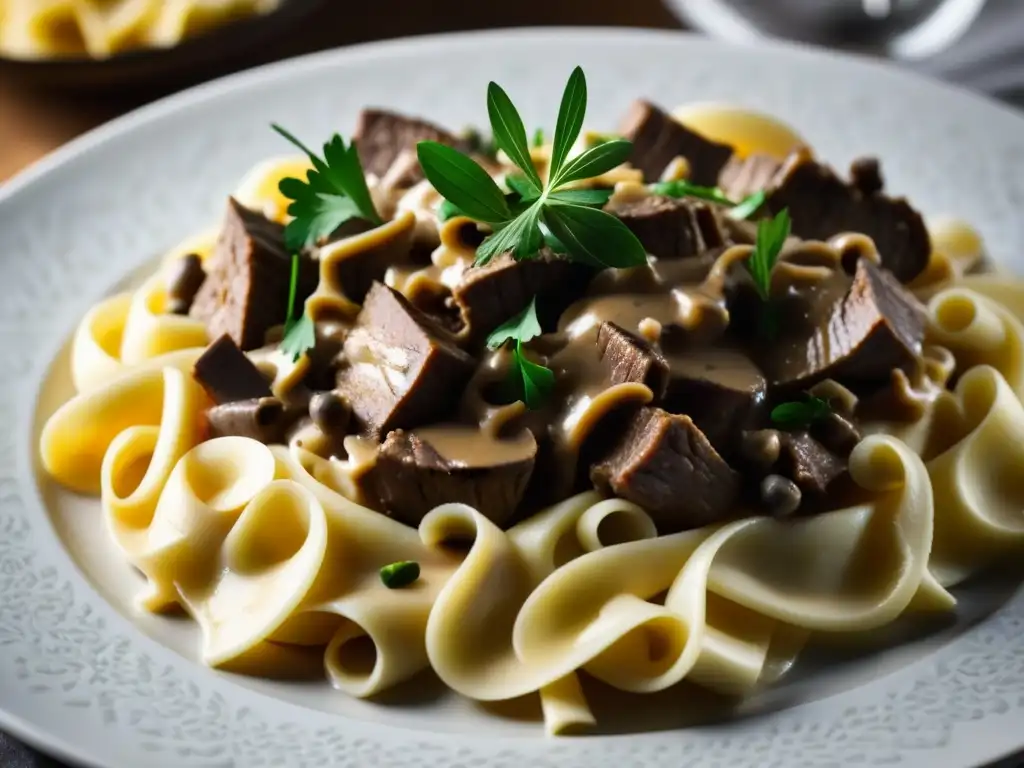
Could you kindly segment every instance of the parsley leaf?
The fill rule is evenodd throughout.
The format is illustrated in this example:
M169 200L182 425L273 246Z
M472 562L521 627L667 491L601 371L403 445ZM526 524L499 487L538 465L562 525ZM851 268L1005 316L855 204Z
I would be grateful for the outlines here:
M527 358L522 348L522 344L540 335L542 331L536 312L536 297L524 310L508 320L497 328L488 336L487 345L489 349L497 349L510 340L515 342L513 357L515 365L513 375L522 386L523 399L528 408L535 409L540 408L554 385L555 378L552 370Z
M323 160L286 130L273 123L272 128L287 140L307 154L314 168L307 172L306 181L295 178L283 178L278 186L283 196L291 201L287 212L295 218L285 227L286 246L293 251L312 246L329 236L343 223L352 218L362 218L376 225L382 224L382 220L374 207L355 145L346 146L341 136L336 134L323 146Z
M765 190L758 190L746 197L727 212L727 215L734 220L739 220L746 219L758 211L765 202L767 198L767 194Z
M444 199L443 198L437 210L437 217L440 223L443 223L457 216L464 216L465 214L456 206L448 200Z
M422 141L417 144L417 153L421 166L435 188L440 194L468 216L479 221L490 224L502 223L512 216L504 194L487 172L470 158L455 149L434 141Z
M487 106L495 143L526 176L529 182L535 187L538 195L543 186L530 155L525 128L521 117L505 91L496 83L490 82L487 91Z
M828 401L814 396L808 396L802 401L786 402L778 405L773 409L770 415L772 422L785 428L794 428L807 427L827 417L832 411Z
M564 91L553 142L548 185L542 183L530 159L524 123L506 93L493 82L488 86L488 110L495 142L523 173L507 175L506 183L519 200L498 199L500 190L485 170L463 155L464 162L455 160L456 149L437 150L431 141L418 144L419 157L426 177L445 198L471 218L491 225L494 231L477 250L477 264L484 264L500 253L510 252L516 260L533 257L545 242L558 242L570 258L599 267L622 267L643 264L646 260L645 250L634 234L617 218L589 207L603 205L608 196L604 190L560 189L564 185L603 174L627 160L633 145L618 138L591 148L569 161L568 156L580 133L586 108L587 92L583 70L575 68Z
M544 129L538 126L535 130L531 139L531 146L534 148L538 148L544 146L546 139Z
M413 583L419 578L421 569L417 561L399 561L381 567L379 573L382 582L388 589L396 589L405 587Z
M765 189L756 191L737 203L728 198L719 187L708 187L692 184L684 180L671 180L650 185L650 190L656 194L675 198L692 197L730 206L730 210L726 213L730 218L738 220L749 218L753 214L763 205L767 197Z
M524 402L529 409L535 410L541 407L554 386L555 380L554 372L550 369L529 360L522 351L522 342L517 342L514 355L523 384Z
M735 204L717 187L707 187L693 184L681 179L652 184L650 188L656 194L675 198L692 197L731 206Z
M771 219L763 219L758 222L757 236L752 254L746 262L746 266L752 277L759 296L766 302L770 299L771 273L778 259L785 241L790 232L791 224L788 209L784 209Z
M295 314L295 307L297 295L300 261L299 253L292 253L288 306L288 313L285 324L283 336L279 346L282 352L291 358L293 362L297 362L304 353L315 346L316 341L314 324L311 318L304 312L296 319Z

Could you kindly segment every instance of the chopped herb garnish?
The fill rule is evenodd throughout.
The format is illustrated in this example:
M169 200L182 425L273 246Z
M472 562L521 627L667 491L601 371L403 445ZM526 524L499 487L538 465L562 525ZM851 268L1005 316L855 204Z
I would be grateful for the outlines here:
M758 190L745 198L728 211L727 214L730 218L737 220L746 219L758 211L767 199L767 194L765 190Z
M751 275L758 293L762 300L767 302L770 296L771 274L786 240L790 233L791 224L788 209L784 209L771 219L763 219L758 222L757 235L753 251L746 263L747 268Z
M513 353L515 365L514 376L517 385L521 383L524 401L528 408L535 409L540 408L554 385L554 373L551 369L533 362L527 358L522 348L523 343L541 335L542 331L536 312L536 299L534 298L524 310L498 327L488 336L487 345L490 349L497 349L510 340L515 342Z
M383 584L390 589L398 589L409 585L416 581L420 575L420 567L418 563L414 561L400 561L383 566L380 570L380 577Z
M656 194L677 198L690 197L707 200L731 207L726 215L733 219L746 219L757 211L764 203L768 194L763 190L759 190L749 195L738 203L733 201L718 187L708 187L692 184L684 180L674 180L652 184L650 190Z
M295 218L285 227L285 241L289 250L295 251L315 245L332 234L340 225L352 218L362 218L378 226L382 221L374 206L354 143L347 146L341 136L336 134L323 146L323 160L291 134L276 124L271 124L274 130L307 154L315 169L308 171L306 181L292 177L282 179L279 185L280 192L291 201L287 212Z
M464 213L448 200L442 200L437 211L437 218L442 223L447 221L452 218L465 215Z
M590 190L563 189L564 185L602 175L628 160L633 144L618 138L589 149L570 161L568 155L580 133L587 104L586 81L581 67L572 72L564 92L554 133L546 186L541 180L531 160L523 120L505 92L493 82L488 86L487 103L495 143L523 173L509 176L506 182L519 198L513 206L487 172L464 154L434 142L419 142L417 149L420 163L429 181L445 198L471 218L490 225L494 231L477 249L477 263L482 265L498 254L507 252L517 259L532 258L545 242L541 222L563 244L568 257L600 267L619 267L643 264L647 258L638 238L616 217L589 206L602 205L603 195L579 195Z
M693 184L684 180L673 180L654 184L649 188L656 194L675 198L692 197L731 206L736 205L717 187L707 187Z
M832 412L830 404L827 400L813 396L807 396L804 400L788 402L777 405L772 411L770 415L772 422L784 428L796 428L807 427L825 418Z
M314 324L311 318L304 312L296 319L295 312L300 262L299 254L293 253L291 259L291 268L287 316L284 329L284 334L280 343L280 350L296 363L304 353L315 346L316 341Z
M545 134L543 128L538 127L533 134L531 143L534 148L542 147L545 143Z

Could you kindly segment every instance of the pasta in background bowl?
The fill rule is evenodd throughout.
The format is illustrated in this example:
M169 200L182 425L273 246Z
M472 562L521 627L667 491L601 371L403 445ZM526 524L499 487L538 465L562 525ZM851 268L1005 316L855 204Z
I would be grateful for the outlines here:
M102 0L1 0L0 5L0 67L11 76L50 86L108 88L145 83L178 83L238 61L263 44L286 35L320 6L324 0Z
M1020 668L1018 283L992 271L986 254L1011 257L1023 233L1014 215L1019 118L963 94L864 64L788 50L750 51L658 34L560 31L542 66L527 54L556 38L546 31L411 41L322 56L236 77L119 122L0 191L0 273L12 290L0 310L9 350L0 383L12 427L0 433L0 663L0 723L69 755L101 765L332 764L637 766L723 764L886 762L959 768L1016 750ZM465 293L491 226L471 217L535 215L548 226L543 259L492 258L490 269L556 270L565 296L532 282L536 311L504 316L523 293ZM817 297L823 310L865 300L889 320L836 327L877 333L872 357L841 345L839 359L860 359L780 391L782 378L806 375L778 350L813 328L789 310ZM423 144L427 181L413 183L419 151L371 139L373 126L410 126L408 117L360 107L384 103L437 122L412 121L416 139L452 143L489 177L471 200L436 176L440 148ZM776 157L769 146L652 158L639 125L692 139L650 103L615 127L638 90L677 110L701 141L726 146L775 116ZM792 196L794 179L830 183L836 200L896 215L859 220L854 234L809 237L803 201ZM488 76L499 82L523 118L526 150L449 129L481 122ZM567 151L554 138L558 83L577 63L586 69L586 129ZM465 376L433 391L432 407L364 399L352 385L379 375L400 393L410 376ZM231 271L253 257L287 290L249 306ZM789 462L795 443L818 452L820 480L772 457L776 437ZM687 406L678 389L689 359L717 384ZM658 240L635 217L652 209L693 235ZM346 191L335 199L306 196L317 163ZM778 326L763 310L761 259L774 255L767 306L779 301ZM267 127L272 122L311 147L329 146L315 162ZM713 472L688 476L666 448L676 445ZM843 84L843 99L789 97L832 81ZM590 152L589 171L569 182L557 168ZM314 413L291 425L303 388L318 395ZM884 164L855 163L852 182L838 163L876 149ZM531 201L522 165L530 162L548 195ZM366 195L351 172L353 136L366 174ZM564 259L584 245L605 271ZM618 357L593 365L598 332ZM764 199L738 185L761 168ZM891 240L883 221L905 222L912 238ZM252 376L218 380L216 359ZM466 75L465 62L487 52L488 71ZM657 257L640 263L624 227ZM621 167L624 135L644 151ZM742 395L752 410L706 405ZM743 104L699 116L713 98ZM867 99L891 103L892 112L859 111ZM566 212L606 233L597 243ZM772 75L755 91L748 87L752 70ZM413 324L367 321L377 311ZM955 140L938 115L956 115ZM916 132L889 130L914 116ZM740 120L718 133L722 112ZM733 169L716 185L716 161ZM955 190L941 183L962 168Z

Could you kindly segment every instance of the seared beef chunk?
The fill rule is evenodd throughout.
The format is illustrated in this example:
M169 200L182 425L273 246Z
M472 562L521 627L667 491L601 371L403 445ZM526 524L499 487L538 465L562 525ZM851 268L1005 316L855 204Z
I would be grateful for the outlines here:
M803 493L818 496L823 496L832 482L847 472L847 464L845 459L830 451L806 432L779 432L781 450L777 469L778 473L793 480Z
M854 183L844 183L831 168L816 162L805 153L797 152L788 158L770 184L767 205L773 214L788 207L792 222L792 232L802 238L823 240L843 232L856 232L866 234L873 240L884 264L903 283L909 282L926 268L930 256L930 239L921 215L902 198L891 198L876 190L866 192L881 182L876 169L875 178L865 167L865 161L860 161L854 173Z
M840 456L847 457L862 437L860 431L852 421L838 413L833 413L814 423L810 430L812 436L828 449Z
M863 157L853 161L850 168L851 181L854 187L866 196L881 192L884 187L884 180L881 174L879 159L872 157Z
M460 311L470 346L482 345L488 334L506 320L525 309L535 296L539 320L545 328L553 326L562 312L577 299L582 296L593 273L591 268L556 256L546 249L535 258L517 261L509 254L498 255L485 265L472 267L466 270L460 281L453 289L453 299Z
M606 211L618 217L638 238L647 252L659 258L665 259L693 257L724 244L724 238L713 210L706 204L696 200L684 198L680 199L660 196L648 196L638 200L625 202L613 200L605 207Z
M394 290L376 282L368 293L355 325L345 342L344 348L348 365L339 371L337 388L350 405L356 422L367 434L378 435L444 419L457 402L473 370L473 359L453 344L446 332Z
M698 353L683 351L676 353L669 352L670 376L664 403L667 411L689 415L719 453L730 459L737 449L737 442L742 431L761 420L765 416L767 385L764 375L744 353L724 348L702 350Z
M263 397L214 405L206 413L211 438L226 436L241 436L251 438L266 444L280 443L284 441L285 433L289 420L282 402L275 397Z
M730 200L739 201L756 191L768 189L781 164L776 158L765 154L753 154L746 157L733 156L721 171L718 181L718 185Z
M732 147L711 141L683 126L662 110L648 101L636 100L620 126L619 133L634 144L630 162L643 173L644 180L650 182L659 180L664 170L673 159L679 156L685 157L690 167L689 181L699 185L716 186L720 171L733 154Z
M226 333L245 351L264 345L266 330L284 322L288 308L291 260L284 244L282 226L246 208L230 197L227 212L217 244L209 263L209 273L191 306L191 315L205 322L211 339ZM318 266L314 260L303 255L300 260L297 300L300 305L315 290L318 279Z
M476 508L498 526L505 527L512 519L525 491L534 467L537 445L528 431L523 439L511 441L489 440L480 433L479 457L471 462L454 460L444 455L428 440L415 433L397 430L390 433L379 449L377 463L369 479L382 507L389 515L406 524L416 526L431 509L443 503L460 502ZM444 428L436 428L430 432L439 432Z
M641 383L651 389L655 401L660 401L666 392L669 372L667 362L660 352L647 342L610 321L605 321L599 328L596 341L599 356L608 370L610 383L614 385L629 382Z
M688 416L670 414L659 408L646 407L639 410L619 443L610 455L592 467L591 478L597 488L639 504L650 514L661 533L696 528L723 520L734 511L740 488L740 475L730 468Z
M832 378L855 390L888 381L893 369L910 367L920 353L926 320L924 308L892 275L866 259L859 259L850 291L837 300L828 300L810 310L806 322L765 350L762 360L774 384L788 390L802 390L823 379Z
M206 276L202 266L200 256L194 253L189 253L175 261L166 282L166 290L168 298L168 311L173 314L187 315L196 295L203 283Z
M415 150L418 142L427 140L439 142L454 147L460 146L460 140L448 131L430 122L381 109L364 109L360 114L353 137L364 171L383 179L404 150ZM423 178L422 171L417 164L414 170L405 169L405 182L410 186Z
M222 404L271 396L271 391L268 383L257 368L228 335L224 334L210 345L196 361L193 368L193 378L200 384L215 403Z

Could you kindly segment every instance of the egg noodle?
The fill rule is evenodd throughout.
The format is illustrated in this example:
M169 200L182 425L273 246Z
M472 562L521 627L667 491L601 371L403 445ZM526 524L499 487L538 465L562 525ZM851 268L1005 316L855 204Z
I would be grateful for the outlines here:
M967 274L982 258L980 237L961 222L941 221L929 226L934 249L928 269L911 287L927 301L926 364L918 376L902 376L904 386L935 393L911 422L868 424L848 463L861 502L847 508L783 522L762 515L660 537L640 506L591 491L571 497L503 531L469 505L442 504L427 515L416 530L357 503L338 465L299 444L268 446L243 436L204 440L203 413L210 403L190 371L209 340L201 321L165 313L164 274L185 253L210 254L216 233L203 234L179 246L139 289L102 300L84 317L73 338L72 375L77 394L48 419L39 444L45 468L58 483L99 497L109 534L146 580L137 605L148 612L182 606L202 628L202 661L214 667L249 659L248 669L285 669L295 647L323 647L325 672L335 687L353 696L370 697L429 667L451 688L469 698L491 702L539 692L548 733L563 733L595 722L577 678L582 671L621 691L656 692L686 680L729 695L745 695L783 674L810 637L878 629L906 613L951 610L955 601L948 588L1007 553L1024 550L1024 325L1024 284L988 274ZM710 136L779 156L801 141L788 127L733 107L677 112ZM281 221L286 220L276 181L305 167L305 161L288 158L263 163L248 176L235 198ZM407 559L420 563L421 577L409 588L387 589L378 574L382 565ZM90 3L7 3L9 15L36 6L40 18L57 6L77 12ZM399 226L412 228L422 202L410 197L397 206L413 212ZM201 3L176 4L182 15Z
M280 0L0 0L0 55L26 59L84 56L100 59L135 49L172 47L189 37L240 18L269 12L278 6Z

